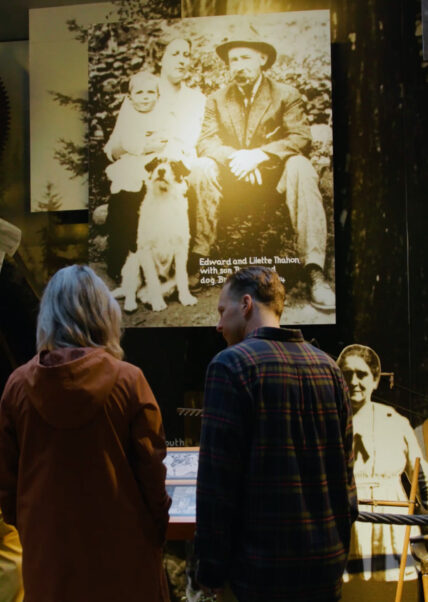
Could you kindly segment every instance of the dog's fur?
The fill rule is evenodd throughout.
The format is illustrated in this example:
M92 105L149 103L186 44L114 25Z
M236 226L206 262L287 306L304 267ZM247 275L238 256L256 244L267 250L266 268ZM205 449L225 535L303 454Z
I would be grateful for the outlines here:
M137 297L143 303L151 305L153 311L161 311L167 307L164 297L170 294L177 288L179 300L183 305L194 305L198 300L189 293L188 283L187 264L190 237L188 216L187 185L185 178L190 172L181 161L177 161L162 157L156 157L144 166L149 175L146 182L147 190L139 210L137 240L137 252L129 253L121 272L122 279L121 286L112 293L116 298L125 297L124 309L127 313L137 310ZM138 291L141 284L140 267L143 273L145 285Z

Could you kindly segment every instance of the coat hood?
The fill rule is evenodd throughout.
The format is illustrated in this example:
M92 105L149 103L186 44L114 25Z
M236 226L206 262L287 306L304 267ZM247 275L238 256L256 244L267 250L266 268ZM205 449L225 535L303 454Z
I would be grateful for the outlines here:
M41 352L28 363L25 384L27 394L31 403L44 420L53 427L60 428L77 428L90 421L106 402L116 381L120 362L100 348L64 348L47 352Z

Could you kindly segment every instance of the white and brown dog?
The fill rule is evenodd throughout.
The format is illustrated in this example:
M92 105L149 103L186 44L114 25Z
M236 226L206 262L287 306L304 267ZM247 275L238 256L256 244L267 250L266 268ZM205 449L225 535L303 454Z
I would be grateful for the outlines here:
M190 234L188 216L187 183L185 178L190 172L181 160L172 160L166 157L156 157L144 166L149 175L146 181L146 193L139 210L137 240L137 252L129 253L121 272L122 279L121 286L113 291L115 298L125 297L124 310L131 313L137 309L137 297L142 303L149 304L153 311L161 311L167 307L164 297L170 295L177 287L179 302L184 305L193 305L197 303L197 299L189 293L187 267ZM144 286L139 290L141 283L140 268L144 277Z

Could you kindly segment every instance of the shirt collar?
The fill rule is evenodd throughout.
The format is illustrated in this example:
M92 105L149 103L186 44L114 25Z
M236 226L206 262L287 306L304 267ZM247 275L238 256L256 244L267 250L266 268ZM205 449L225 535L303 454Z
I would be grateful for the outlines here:
M259 77L253 86L251 94L249 98L249 103L251 105L254 100L255 96L260 86L263 77L261 73ZM242 87L238 86L239 91L240 91L244 98L245 99L247 99L248 97Z
M259 338L283 341L288 342L304 342L303 333L298 329L293 329L269 327L260 327L249 333L245 338Z

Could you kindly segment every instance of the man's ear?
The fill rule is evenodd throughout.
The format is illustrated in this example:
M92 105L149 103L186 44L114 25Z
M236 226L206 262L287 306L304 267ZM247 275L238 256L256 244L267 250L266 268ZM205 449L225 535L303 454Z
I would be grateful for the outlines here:
M248 316L252 309L254 304L253 299L250 294L246 293L248 294L244 294L241 300L241 306L243 313L244 316Z
M262 69L264 68L268 60L268 55L264 53L260 53L261 59L261 65Z

